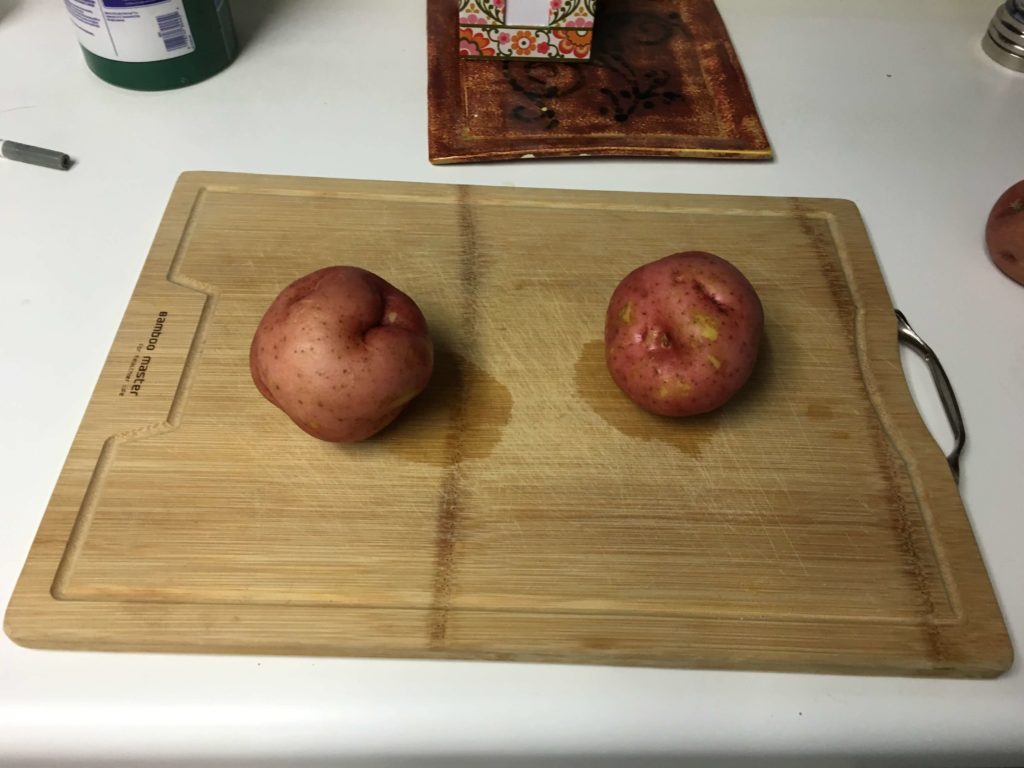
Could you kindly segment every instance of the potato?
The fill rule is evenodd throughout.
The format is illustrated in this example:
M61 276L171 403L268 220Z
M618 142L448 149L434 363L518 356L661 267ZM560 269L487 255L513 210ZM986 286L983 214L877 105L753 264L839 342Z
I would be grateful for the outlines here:
M986 244L991 259L1004 273L1019 283L1024 284L1024 179L1013 185L998 199L991 212L986 224Z
M635 269L620 282L608 304L605 327L606 364L614 381L627 396L646 411L665 416L689 416L711 411L723 405L739 391L754 370L764 325L762 305L754 288L740 271L724 259L709 253L693 251L674 254Z
M333 266L316 271L288 285L268 308L257 328L250 349L250 372L259 391L310 435L330 442L352 442L362 440L380 431L397 417L404 407L426 387L433 369L433 347L424 316L413 300L381 277L355 266Z

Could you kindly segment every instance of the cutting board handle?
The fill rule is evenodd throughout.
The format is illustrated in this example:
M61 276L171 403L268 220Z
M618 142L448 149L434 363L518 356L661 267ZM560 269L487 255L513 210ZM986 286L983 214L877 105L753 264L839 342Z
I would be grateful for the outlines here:
M916 333L904 314L900 310L895 310L898 322L898 338L919 354L926 362L937 389L942 405L954 434L955 445L947 456L947 460L955 480L959 485L960 473L960 456L966 442L965 426L952 385L937 356L929 345Z

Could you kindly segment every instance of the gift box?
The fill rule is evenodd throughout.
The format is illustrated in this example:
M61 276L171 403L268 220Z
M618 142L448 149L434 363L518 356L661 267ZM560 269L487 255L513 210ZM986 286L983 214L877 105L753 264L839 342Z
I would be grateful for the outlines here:
M554 59L568 61L586 61L590 57L596 0L459 0L459 52L462 57L473 59Z

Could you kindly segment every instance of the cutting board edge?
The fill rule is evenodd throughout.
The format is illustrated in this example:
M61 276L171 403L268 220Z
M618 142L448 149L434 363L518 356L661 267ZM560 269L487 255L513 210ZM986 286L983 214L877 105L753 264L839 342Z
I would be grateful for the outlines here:
M55 625L16 598L12 599L4 618L4 633L19 647L30 650L56 651L69 649L102 652L143 652L188 654L352 657L371 659L506 661L521 663L573 664L675 669L699 669L905 677L935 677L965 679L991 679L1001 676L1014 666L1014 654L1008 639L999 655L966 653L952 661L937 662L906 648L906 655L881 658L870 653L850 654L843 658L820 652L810 654L800 650L758 649L739 655L731 644L691 646L684 645L659 652L605 647L585 647L578 649L546 651L516 647L514 642L530 644L529 636L518 636L505 649L490 650L456 645L441 647L415 643L384 645L322 639L297 642L286 632L275 638L273 626L255 627L251 634L223 632L214 637L184 633L179 637L164 625L159 638L130 631L119 637L106 632L84 630L72 620L74 612L99 609L110 613L114 625L122 608L116 604L79 602ZM337 626L375 614L386 622L394 614L405 614L418 622L429 623L433 610L373 609L338 609ZM159 624L160 605L148 605L145 610ZM513 621L534 618L529 613L507 613ZM501 612L487 611L489 623L507 617ZM735 620L730 623L741 633L746 622ZM473 611L451 611L453 619ZM541 614L542 621L550 620L550 614ZM597 622L607 617L595 616Z

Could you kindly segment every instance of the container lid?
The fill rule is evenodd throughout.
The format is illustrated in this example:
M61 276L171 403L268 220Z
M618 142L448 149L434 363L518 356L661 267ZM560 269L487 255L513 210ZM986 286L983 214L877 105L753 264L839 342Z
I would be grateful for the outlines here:
M982 48L993 60L1013 70L1024 73L1024 0L1009 0L998 8L982 41Z

